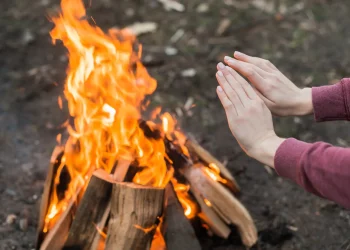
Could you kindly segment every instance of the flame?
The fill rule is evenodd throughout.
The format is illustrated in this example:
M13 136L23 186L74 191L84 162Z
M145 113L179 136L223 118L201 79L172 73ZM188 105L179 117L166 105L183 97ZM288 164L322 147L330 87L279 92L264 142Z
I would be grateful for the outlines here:
M208 167L203 168L205 172L209 175L209 177L215 181L220 182L224 184L227 183L227 180L221 177L220 174L220 169L214 163L210 163Z
M183 207L185 216L189 219L191 219L195 217L198 211L198 208L195 202L193 202L189 196L188 192L190 187L187 185L178 183L178 181L174 178L173 177L172 182L173 186L178 198L178 199L182 206Z
M163 187L168 183L172 176L173 170L169 171L164 158L166 154L163 141L146 137L139 125L141 117L141 109L145 96L153 93L156 88L156 82L147 72L140 60L142 49L140 45L136 45L135 37L125 30L112 29L106 34L99 28L89 24L83 3L79 0L61 0L62 13L58 16L51 18L56 27L50 32L54 44L57 40L62 40L69 53L69 64L65 84L64 95L68 102L69 115L74 118L74 125L67 124L69 138L65 145L63 159L58 171L55 185L59 185L59 175L63 167L67 167L71 180L65 198L60 200L57 196L57 192L53 192L46 218L45 232L51 227L50 222L63 212L79 187L84 186L92 170L102 168L108 172L112 170L117 160L121 158L135 162L145 169L136 175L133 181L139 184ZM59 97L59 107L63 102Z
M175 171L165 151L164 137L179 147L184 155L190 157L190 153L185 145L187 138L178 128L176 120L168 113L161 113L161 108L155 109L151 116L152 121L146 123L151 128L161 132L162 138L149 138L139 125L142 116L141 111L146 109L149 101L145 101L145 97L155 91L157 83L149 74L141 62L142 46L138 44L135 37L126 29L119 30L111 29L105 34L91 17L86 17L86 12L82 0L61 0L61 6L62 12L57 16L51 18L55 26L50 33L54 44L60 39L69 52L69 62L64 89L64 95L67 101L69 113L73 120L72 124L68 119L62 126L66 127L70 137L63 143L60 133L57 137L58 144L64 146L64 153L62 157L55 176L53 189L51 193L48 211L45 218L44 233L51 229L59 217L67 208L70 202L79 202L78 198L82 195L79 190L83 192L92 173L96 169L101 168L110 173L120 158L142 168L133 179L134 183L159 187L165 187L170 180L173 184L175 191L187 217L194 218L198 212L197 205L188 194L189 186L178 182L173 176ZM60 183L60 177L63 170L68 172L70 181L62 198L58 193L58 187ZM217 167L212 164L206 170L210 177L218 181L224 182ZM62 97L58 97L58 107L63 108ZM157 236L161 235L157 227ZM95 24L91 26L89 19Z

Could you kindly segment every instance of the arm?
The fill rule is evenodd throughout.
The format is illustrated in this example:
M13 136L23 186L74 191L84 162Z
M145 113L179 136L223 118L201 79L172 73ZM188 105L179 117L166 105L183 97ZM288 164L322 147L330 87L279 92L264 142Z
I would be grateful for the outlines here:
M334 201L342 205L347 208L350 208L350 149L346 149L332 146L328 144L319 142L312 144L302 142L295 139L284 139L277 137L273 128L271 112L269 110L265 101L262 101L257 91L254 92L252 87L235 71L231 68L225 67L221 62L218 67L217 79L220 85L217 89L217 93L225 110L230 129L241 147L248 155L265 164L275 168L278 174L284 177L291 179L310 192L320 196ZM322 93L317 98L322 98ZM260 75L253 76L259 78ZM344 82L340 86L344 87Z
M279 147L275 155L274 162L276 172L281 176L291 179L306 190L317 195L336 202L346 208L350 208L350 149L335 147L329 144L321 142L310 144L291 138L284 141Z
M317 87L312 88L312 99L314 114L316 121L320 122L324 121L341 120L350 120L350 78L345 78L340 82L334 85L327 86Z
M273 113L281 116L314 114L316 121L345 120L350 120L350 78L344 79L339 83L334 85L300 89L277 69L273 64L266 60L256 57L252 57L235 51L235 58L225 57L225 60L228 65L249 79L256 89L257 93Z

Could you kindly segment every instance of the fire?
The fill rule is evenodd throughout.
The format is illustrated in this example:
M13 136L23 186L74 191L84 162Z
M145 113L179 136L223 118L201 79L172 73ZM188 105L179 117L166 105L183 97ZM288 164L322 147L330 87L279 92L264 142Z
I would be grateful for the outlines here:
M210 177L211 178L215 181L216 181L220 182L224 184L227 183L227 180L221 177L220 174L220 170L214 163L210 163L208 168L204 168L205 171Z
M184 212L187 218L191 219L195 217L198 211L197 205L189 198L189 196L188 192L190 187L188 186L190 185L186 185L178 183L176 179L174 178L173 177L172 182L174 186L174 189L181 204L184 210Z
M157 84L140 61L142 50L141 45L137 45L135 37L127 30L110 29L106 34L99 27L90 25L83 4L81 0L62 0L61 5L62 12L59 16L51 18L56 27L50 32L54 44L58 39L62 41L69 54L69 63L65 82L64 95L67 100L69 113L74 120L73 124L66 123L69 138L64 146L64 153L56 177L48 211L45 221L44 233L52 227L59 216L66 208L71 199L77 200L77 191L84 188L93 170L101 168L110 173L119 159L127 160L143 167L142 171L136 174L133 181L138 184L164 187L172 178L174 171L172 167L167 166L164 140L148 138L140 127L141 112L145 107L144 97L153 93ZM184 153L188 154L184 144L186 137L179 131L174 130L176 123L170 114L166 113L161 116L162 124L157 127L167 136L177 137L177 142L183 149ZM59 177L64 167L70 175L70 181L63 199L58 197L56 189L60 182ZM186 196L187 189L179 191L180 183L176 190L188 216L193 216L195 211ZM58 98L59 107L62 107L62 99ZM60 134L57 139L61 141Z

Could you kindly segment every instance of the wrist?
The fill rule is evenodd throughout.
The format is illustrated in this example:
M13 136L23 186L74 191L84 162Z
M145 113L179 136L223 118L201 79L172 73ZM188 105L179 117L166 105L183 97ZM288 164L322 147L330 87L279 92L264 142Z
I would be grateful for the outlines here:
M262 141L248 153L248 155L262 163L271 167L274 168L274 160L276 152L279 147L286 139L278 137L277 135L274 135L269 137Z
M312 114L313 112L312 93L312 89L310 88L304 88L302 89L301 89L297 106L295 111L295 115L305 115Z

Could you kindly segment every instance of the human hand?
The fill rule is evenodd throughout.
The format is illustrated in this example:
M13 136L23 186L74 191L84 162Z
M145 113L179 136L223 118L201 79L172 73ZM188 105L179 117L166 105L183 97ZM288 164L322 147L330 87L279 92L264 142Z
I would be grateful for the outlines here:
M230 57L226 56L224 60L229 66L244 76L254 85L256 92L265 103L270 110L276 115L282 116L297 115L306 115L312 113L313 111L311 88L300 89L285 76L269 61L256 57L252 57L236 51L234 55L235 59Z
M217 94L225 110L229 126L232 133L243 150L250 156L268 165L273 167L274 157L278 147L285 139L278 138L274 131L272 117L270 110L267 107L264 102L256 93L247 81L231 68L226 66L222 63L218 63L218 71L216 75L219 85L217 88Z

